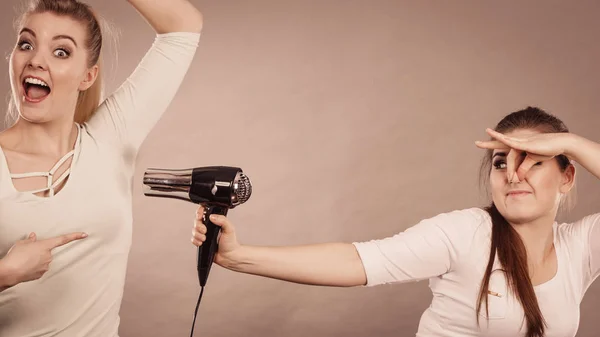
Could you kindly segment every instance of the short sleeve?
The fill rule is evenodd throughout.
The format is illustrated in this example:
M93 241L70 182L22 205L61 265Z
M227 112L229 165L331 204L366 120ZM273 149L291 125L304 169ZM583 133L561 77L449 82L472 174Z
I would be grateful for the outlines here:
M154 42L133 72L120 87L101 104L96 113L86 125L92 135L101 138L115 140L124 146L137 150L141 144L171 103L177 92L190 66L196 52L199 43L200 33L186 32L175 32L156 35Z
M372 286L390 283L416 281L432 278L449 272L463 255L470 249L476 230L486 219L487 212L477 208L459 210L440 214L432 218L426 219L398 234L382 239L353 243L361 259L367 278L367 286Z
M587 247L587 251L590 257L587 259L588 275L587 285L591 284L600 274L600 213L590 215L583 218L574 224L573 227L577 227L579 229L582 236L580 242L584 243Z

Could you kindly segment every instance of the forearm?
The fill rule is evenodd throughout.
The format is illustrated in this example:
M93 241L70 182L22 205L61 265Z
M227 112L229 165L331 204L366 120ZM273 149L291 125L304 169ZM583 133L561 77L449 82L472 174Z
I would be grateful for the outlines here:
M201 12L192 4L187 0L127 0L144 18L153 29L159 34L174 32L193 32L198 33L202 30L203 20Z
M352 244L344 243L326 243L309 245L280 247L243 246L236 255L235 261L230 261L225 267L235 271L303 284L344 287L358 286L366 284L366 277L362 263L356 250Z
M600 144L573 134L565 155L574 160L600 180Z

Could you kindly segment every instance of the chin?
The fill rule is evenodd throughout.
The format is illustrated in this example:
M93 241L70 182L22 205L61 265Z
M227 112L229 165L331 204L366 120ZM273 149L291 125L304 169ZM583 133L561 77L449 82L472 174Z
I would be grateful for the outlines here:
M27 107L21 106L19 109L19 116L24 120L31 123L42 123L50 121L48 108L46 109L39 107Z
M534 203L528 202L513 202L505 200L500 200L502 201L495 202L497 208L501 215L510 223L517 224L531 221L536 218L539 214Z
M52 120L52 116L50 106L51 106L50 101L48 96L43 101L35 102L29 102L26 98L22 98L18 107L19 117L31 123L43 123Z
M522 204L504 205L503 209L499 209L500 212L507 221L512 224L520 224L529 223L533 222L542 217L548 214L547 210L543 209L540 205L530 204L526 204Z

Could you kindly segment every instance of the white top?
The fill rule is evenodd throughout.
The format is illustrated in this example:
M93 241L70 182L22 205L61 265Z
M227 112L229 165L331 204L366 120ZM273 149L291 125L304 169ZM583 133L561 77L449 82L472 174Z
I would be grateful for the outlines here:
M481 282L488 261L491 235L491 220L487 212L478 208L473 208L444 213L423 221L401 233L385 239L354 243L363 262L368 281L367 286L374 286L388 283L416 281L428 279L433 298L431 305L422 315L416 337L523 336L525 331L523 311L517 298L508 292L507 282L497 259L490 280L489 290L502 296L488 295L489 305L489 322L485 316L485 304L482 305L479 329L476 320L476 305ZM550 281L534 287L542 313L547 323L546 337L564 337L575 336L579 324L580 304L585 292L600 272L600 213L583 218L575 223L554 224L554 241L558 264L557 274ZM397 295L402 297L402 288Z
M132 187L136 155L142 142L174 98L197 50L200 34L180 32L157 35L153 44L136 69L120 88L103 102L90 121L78 127L78 135L73 152L66 155L73 157L68 179L61 191L50 197L39 197L29 192L18 192L13 185L4 155L0 148L0 256L4 256L17 240L25 239L30 232L36 232L39 240L82 230L90 236L55 249L49 271L39 280L21 283L0 293L0 337L118 337L119 313L123 292L132 232ZM12 172L17 177L24 172Z

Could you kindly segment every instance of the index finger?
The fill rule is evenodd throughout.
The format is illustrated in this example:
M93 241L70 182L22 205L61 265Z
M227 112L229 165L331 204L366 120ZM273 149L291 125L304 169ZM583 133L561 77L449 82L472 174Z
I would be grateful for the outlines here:
M482 149L503 150L509 150L510 148L509 146L499 141L495 140L490 140L486 141L475 141L476 146Z
M515 149L511 149L508 154L506 158L508 180L510 184L511 183L516 173L519 166L520 166L520 162L519 162L522 151L517 150ZM517 178L519 178L518 175Z
M82 232L75 232L77 233L72 233L59 236L43 240L39 240L50 249L53 249L71 242L77 240L82 239L87 237L87 234Z

